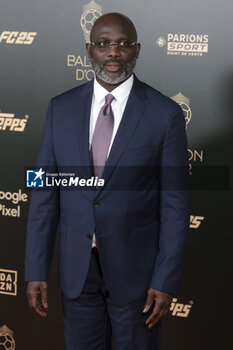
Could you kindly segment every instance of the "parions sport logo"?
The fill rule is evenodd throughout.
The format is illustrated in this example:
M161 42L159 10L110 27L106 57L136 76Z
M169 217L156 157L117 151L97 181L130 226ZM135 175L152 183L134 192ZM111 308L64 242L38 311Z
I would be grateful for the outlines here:
M166 39L162 35L156 40L156 44L161 48L166 45L167 51L167 55L176 56L202 56L208 52L208 43L209 39L207 34L184 34L168 33Z
M26 114L23 118L21 117L22 118L15 117L15 114L13 113L4 113L0 111L0 132L2 131L19 132L23 132L25 128L28 121L29 115Z
M0 34L0 43L10 44L23 45L31 45L33 42L37 33L38 32L27 32L21 31L23 32L15 31L2 31Z

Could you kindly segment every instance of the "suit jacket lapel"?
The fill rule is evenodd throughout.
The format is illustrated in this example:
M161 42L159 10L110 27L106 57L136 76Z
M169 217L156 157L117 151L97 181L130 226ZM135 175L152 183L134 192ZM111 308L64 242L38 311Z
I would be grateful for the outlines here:
M89 148L89 132L90 116L92 100L93 86L93 81L89 82L91 83L85 85L84 89L80 92L79 98L81 98L81 104L79 100L77 113L79 114L78 121L78 134L77 132L79 147L81 164L81 171L85 178L89 178L92 176L91 167L90 155Z

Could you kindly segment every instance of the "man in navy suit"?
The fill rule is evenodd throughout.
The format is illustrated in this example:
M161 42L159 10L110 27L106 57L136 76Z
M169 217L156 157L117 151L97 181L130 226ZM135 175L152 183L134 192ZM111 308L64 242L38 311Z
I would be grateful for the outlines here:
M53 98L49 106L44 132L38 158L38 166L51 167L58 172L65 166L79 166L83 176L89 179L101 164L101 156L106 158L100 174L105 186L87 190L67 190L55 188L48 190L33 190L29 214L25 264L25 275L28 282L27 293L30 307L43 318L47 315L48 305L47 293L49 272L58 222L60 218L59 278L63 303L65 337L67 350L111 349L111 333L115 350L146 350L159 349L161 320L168 311L172 298L178 291L182 273L189 220L187 181L188 173L187 146L184 117L180 108L177 104L151 87L137 79L133 72L140 50L135 27L129 18L119 13L110 13L100 17L93 26L87 51L95 73L94 80Z

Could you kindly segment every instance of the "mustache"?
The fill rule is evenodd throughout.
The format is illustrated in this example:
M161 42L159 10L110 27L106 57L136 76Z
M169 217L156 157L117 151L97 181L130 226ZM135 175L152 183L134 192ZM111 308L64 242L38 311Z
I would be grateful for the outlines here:
M127 70L127 64L123 61L120 60L116 58L110 58L112 59L105 60L102 64L98 65L99 68L102 73L103 70L105 65L109 63L119 63L124 70ZM94 64L94 60L91 56L90 60L92 64Z
M119 63L123 68L127 68L126 67L125 61L124 63L123 61L113 58L105 61L104 62L101 67L103 69L106 64L114 62L112 63Z

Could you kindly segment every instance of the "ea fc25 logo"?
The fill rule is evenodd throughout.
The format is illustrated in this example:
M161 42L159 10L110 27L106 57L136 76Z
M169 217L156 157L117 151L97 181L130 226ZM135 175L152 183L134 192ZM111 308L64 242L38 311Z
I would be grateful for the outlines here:
M5 325L4 324L1 328L0 326L0 350L15 350L15 341L13 337L14 336L14 332Z
M0 131L22 132L23 132L26 126L29 116L30 115L25 115L24 118L15 118L15 114L11 113L2 113L0 110Z
M179 303L177 298L173 298L171 303L170 310L172 316L187 318L189 315L191 309L194 303L192 300L187 304Z
M10 31L2 31L0 35L0 43L12 44L21 45L30 45L33 43L34 39L37 34L37 32L28 32Z
M45 172L44 172L41 167L39 170L27 170L26 173L26 187L33 188L37 188L44 187L44 176Z
M0 269L0 294L10 295L15 296L17 295L17 271L12 270Z

